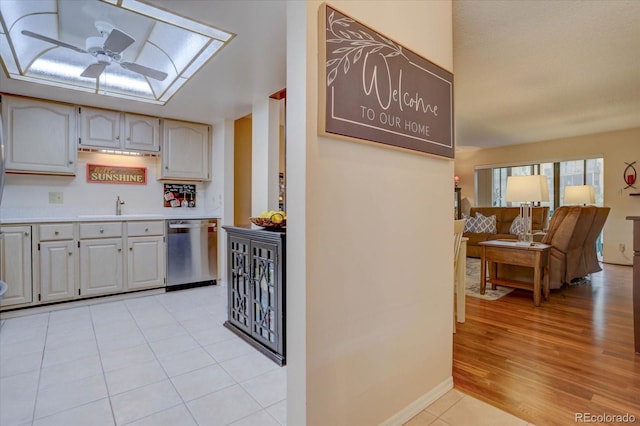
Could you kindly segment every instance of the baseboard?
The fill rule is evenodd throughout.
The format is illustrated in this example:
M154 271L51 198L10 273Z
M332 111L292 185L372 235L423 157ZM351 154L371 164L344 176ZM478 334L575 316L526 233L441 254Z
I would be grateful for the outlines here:
M403 425L453 388L453 377L451 376L428 392L380 424L380 426L399 426Z

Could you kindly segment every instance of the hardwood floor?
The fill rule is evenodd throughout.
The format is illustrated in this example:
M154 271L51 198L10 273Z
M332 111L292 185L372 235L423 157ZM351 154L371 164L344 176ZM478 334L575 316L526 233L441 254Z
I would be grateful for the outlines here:
M592 275L589 283L551 291L550 300L535 308L530 291L517 290L494 302L466 296L466 322L458 325L454 336L453 375L455 388L537 425L565 425L576 424L576 413L589 413L593 416L630 414L640 425L640 355L634 355L632 320L632 267L603 264L603 271ZM621 424L614 418L598 424Z

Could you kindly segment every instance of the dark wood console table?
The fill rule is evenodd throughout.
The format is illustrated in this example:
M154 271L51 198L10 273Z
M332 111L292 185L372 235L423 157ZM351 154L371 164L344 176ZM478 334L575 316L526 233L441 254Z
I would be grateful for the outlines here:
M634 334L635 350L636 354L640 354L640 216L629 216L625 219L633 221L633 248L634 252L633 265L633 314Z
M286 279L285 252L286 232L230 226L222 226L227 232L227 268L228 320L223 324L241 338L280 365L284 365L286 352L285 305Z

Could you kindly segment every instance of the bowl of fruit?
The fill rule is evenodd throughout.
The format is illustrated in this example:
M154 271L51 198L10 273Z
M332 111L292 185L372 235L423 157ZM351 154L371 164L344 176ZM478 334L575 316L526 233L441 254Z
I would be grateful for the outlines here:
M286 227L286 221L287 217L285 212L281 211L276 211L268 210L262 212L256 217L251 217L250 220L253 224L266 228L276 229Z

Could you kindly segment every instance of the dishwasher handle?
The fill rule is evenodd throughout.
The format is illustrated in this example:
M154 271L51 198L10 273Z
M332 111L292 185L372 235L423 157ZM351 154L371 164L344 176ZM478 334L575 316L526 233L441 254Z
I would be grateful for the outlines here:
M170 223L169 226L170 229L191 229L206 228L210 228L217 229L217 225L214 223L204 223L192 224L174 223Z
M203 225L201 224L196 225L190 224L169 224L169 228L172 229L195 229L203 227Z

